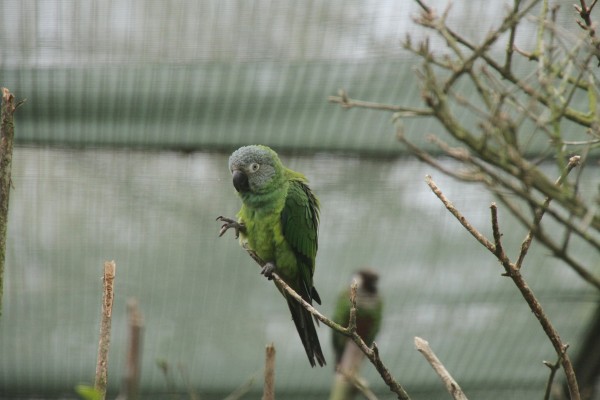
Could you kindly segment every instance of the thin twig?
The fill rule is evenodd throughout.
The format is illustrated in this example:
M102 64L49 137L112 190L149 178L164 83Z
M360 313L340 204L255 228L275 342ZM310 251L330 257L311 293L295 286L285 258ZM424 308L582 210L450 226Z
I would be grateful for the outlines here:
M420 0L415 0L416 3L422 8L424 12L429 13L431 13L432 12L430 7L428 7L425 3Z
M535 211L534 219L531 228L522 244L519 256L515 266L518 270L521 268L524 259L528 251L536 231L539 231L541 220L552 199L551 197L547 197L544 202L543 206ZM581 157L579 156L574 156L569 159L567 167L555 183L556 186L560 186L569 173L580 163Z
M540 230L533 230L533 231L537 240L549 249L553 255L566 263L570 267L585 281L589 283L598 289L600 289L600 280L589 272L585 267L571 256L563 249ZM498 191L493 191L504 204L508 207L513 215L525 226L532 231L533 228L528 220L513 202L507 198L507 196Z
M265 355L264 387L262 400L275 400L275 357L276 351L273 343L266 346Z
M481 180L474 177L470 174L455 170L455 169L447 167L437 159L417 146L406 138L401 129L397 129L397 133L396 136L398 140L405 145L407 149L415 155L420 160L434 167L438 170L449 176L453 177L459 180L473 182L478 182ZM429 140L435 143L437 140L436 136L430 135Z
M359 376L360 367L365 355L353 340L347 340L336 368L336 372L330 394L329 400L345 400L354 398L357 390L368 398L372 398L370 392ZM357 327L356 318L356 308L351 306L350 311L348 325L347 329L351 332L356 332ZM350 288L350 304L356 304L356 293L358 285L354 280Z
M516 31L518 24L514 24L511 26L509 38L506 48L506 57L504 67L504 71L510 72L512 67L512 58L515 48L514 42L515 42ZM517 14L521 0L514 0L513 14Z
M592 21L590 16L592 10L596 4L598 0L593 0L592 4L588 8L585 1L586 0L580 0L580 6L575 4L573 5L575 9L579 14L582 19L583 19L584 23L576 19L577 24L583 29L588 31L592 44L596 49L596 50L600 49L600 40L597 38L595 29ZM600 64L600 54L597 53L596 55Z
M243 398L252 388L257 377L258 373L252 375L249 379L237 388L230 394L222 400L239 400ZM196 399L199 400L199 398Z
M466 396L458 384L450 374L438 358L430 347L427 341L419 337L414 337L414 343L416 348L426 359L441 379L447 390L455 400L467 400Z
M406 117L411 116L430 116L434 114L429 110L410 107L406 107L380 103L351 99L343 89L338 91L339 96L328 96L328 102L340 104L343 108L348 109L355 107L396 112Z
M491 252L494 253L495 249L494 244L472 226L468 220L462 215L446 197L438 187L432 179L430 175L426 175L426 182L431 189L437 197L441 200L444 205L448 210L465 228L472 236Z
M116 270L116 265L114 261L107 261L104 263L103 286L102 311L100 330L100 337L99 341L95 383L94 387L100 394L103 400L106 395L108 367L108 355L110 344L112 310L114 298L114 291L113 289Z
M336 373L342 376L345 381L351 384L353 388L357 390L368 400L378 400L377 396L374 394L366 384L366 382L357 375L342 368L337 368ZM352 341L348 343L353 343Z
M190 399L191 400L200 400L200 396L196 393L191 382L190 374L186 365L182 363L178 363L177 368L181 377L182 381L183 381Z
M551 391L554 378L557 371L560 367L562 359L569 346L565 345L563 354L559 355L557 360L554 364L547 361L543 361L544 365L546 365L550 370L550 372L545 391L544 400L549 400L550 398Z
M358 286L358 282L354 279L350 287L350 300L351 306L349 314L349 320L347 328L350 332L356 332L357 328L356 317L357 312L356 303L356 295Z
M172 392L172 393L176 392L176 386L173 377L171 373L172 368L168 361L163 359L156 360L156 365L160 370L165 379L165 381L167 388L167 392Z

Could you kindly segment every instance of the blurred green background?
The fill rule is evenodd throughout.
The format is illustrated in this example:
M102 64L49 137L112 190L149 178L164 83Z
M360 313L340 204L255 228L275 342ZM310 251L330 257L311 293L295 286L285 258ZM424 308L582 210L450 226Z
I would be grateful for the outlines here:
M226 165L229 153L245 143L271 144L287 166L306 174L323 207L315 284L323 300L322 312L331 316L337 292L348 285L353 271L367 265L379 271L385 306L383 329L377 341L385 363L415 400L447 397L440 382L413 344L414 335L426 338L471 399L541 398L549 373L542 360L555 361L554 351L531 312L496 260L453 219L423 181L427 173L476 227L490 236L489 205L494 200L483 188L455 182L408 157L396 140L390 114L364 110L344 110L326 101L342 87L354 97L404 105L420 105L420 93L413 71L420 65L399 46L406 33L422 37L411 20L418 10L413 1L250 2L234 1L5 1L0 4L0 84L27 101L17 114L3 312L0 322L0 398L75 398L74 385L93 382L98 339L103 261L115 260L117 267L109 372L110 398L119 390L125 363L127 298L137 298L144 320L142 387L147 397L167 398L172 389L155 363L163 359L172 367L176 392L186 393L186 379L202 399L223 398L253 377L252 391L246 398L260 397L265 345L273 341L276 347L276 394L287 399L326 398L333 375L333 365L311 370L282 298L231 236L218 238L217 215L234 216L240 206ZM598 293L534 243L523 273L574 355L598 304ZM469 35L479 38L505 5L501 2L456 2L449 17ZM509 255L514 257L526 232L501 208L501 222ZM582 174L581 193L591 199L600 184L600 168L597 163ZM418 142L441 127L423 119L407 122L405 130ZM393 398L370 364L362 371L381 399ZM328 360L333 364L328 328L321 326L319 332ZM582 247L583 257L598 268L598 255ZM573 25L571 10L560 10L559 22ZM518 45L527 46L533 33L525 28ZM446 1L429 2L443 9Z

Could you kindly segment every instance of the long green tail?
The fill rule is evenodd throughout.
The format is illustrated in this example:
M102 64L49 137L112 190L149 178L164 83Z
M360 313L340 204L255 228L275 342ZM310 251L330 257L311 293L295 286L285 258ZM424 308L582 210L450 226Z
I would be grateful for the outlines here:
M322 368L326 363L325 358L322 352L319 340L311 313L307 310L292 297L286 296L287 301L292 317L301 340L304 347L310 363L313 368L316 365L316 361Z

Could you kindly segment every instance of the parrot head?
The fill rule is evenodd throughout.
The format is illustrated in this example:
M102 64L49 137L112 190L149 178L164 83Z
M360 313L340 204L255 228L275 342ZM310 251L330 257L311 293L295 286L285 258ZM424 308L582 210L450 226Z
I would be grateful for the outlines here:
M240 194L251 193L260 193L270 191L272 186L284 178L284 168L276 152L267 146L259 145L251 145L242 147L235 151L229 158L229 169L232 174L233 184L235 188Z
M377 294L377 284L379 277L378 273L371 269L366 268L360 270L355 274L353 278L357 281L358 289L366 292L370 294Z

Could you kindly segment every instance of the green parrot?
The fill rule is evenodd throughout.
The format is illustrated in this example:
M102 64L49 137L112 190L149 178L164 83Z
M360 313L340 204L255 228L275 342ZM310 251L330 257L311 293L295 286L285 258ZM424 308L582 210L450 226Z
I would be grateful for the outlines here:
M242 206L237 215L238 221L222 217L216 218L225 222L220 231L220 237L230 228L234 228L241 245L252 250L266 263L261 273L270 279L274 271L310 305L314 301L321 305L321 299L313 284L313 276L315 269L315 261L318 245L319 201L308 186L304 175L284 167L275 151L264 145L243 146L231 154L229 161L229 167L233 180L233 184L242 201ZM311 366L326 364L321 348L311 313L279 287L278 288L285 298Z
M357 312L356 317L357 332L369 347L370 347L379 331L381 325L383 306L382 300L378 293L377 287L378 275L375 271L368 269L361 269L352 278L357 282L356 299ZM348 326L351 305L350 298L350 289L345 289L340 293L333 316L333 320L337 323L343 326ZM336 365L340 363L345 348L346 342L349 338L332 330L332 344L334 349Z

